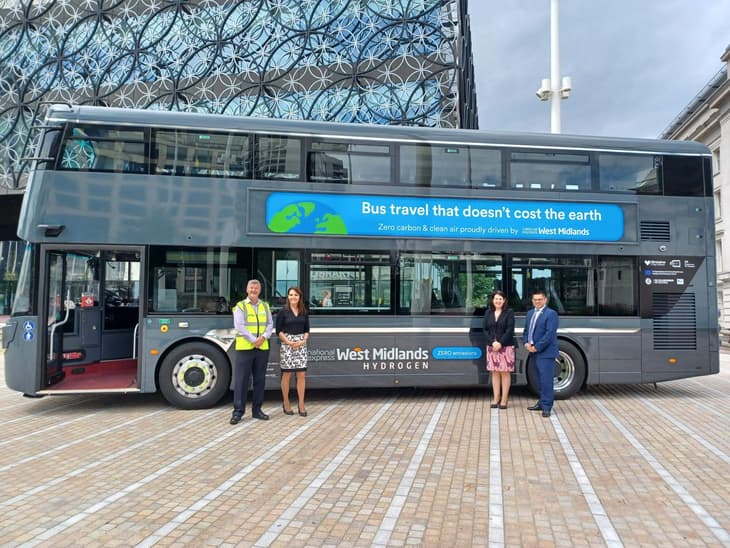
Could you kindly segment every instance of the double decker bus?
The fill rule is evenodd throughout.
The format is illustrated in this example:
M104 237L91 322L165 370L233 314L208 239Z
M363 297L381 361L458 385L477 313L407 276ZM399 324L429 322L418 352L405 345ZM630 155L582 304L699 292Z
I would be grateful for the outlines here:
M257 278L274 313L284 304L288 286L302 286L311 312L308 387L462 386L487 384L482 317L493 290L504 291L522 326L532 291L542 289L561 318L554 384L557 397L566 399L586 385L604 383L652 383L719 372L718 319L715 282L714 221L709 149L697 143L274 120L185 113L58 105L49 108L22 207L19 235L27 244L11 318L2 333L8 387L29 395L99 392L161 392L171 404L184 408L212 407L230 389L233 334L231 307L244 296L247 280ZM518 349L514 383L535 386L536 380L522 349ZM278 344L274 337L266 387L278 388Z

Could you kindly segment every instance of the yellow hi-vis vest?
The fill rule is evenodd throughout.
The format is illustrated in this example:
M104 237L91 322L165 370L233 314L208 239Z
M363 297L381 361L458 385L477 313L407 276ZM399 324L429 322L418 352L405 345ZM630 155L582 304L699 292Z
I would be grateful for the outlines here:
M246 301L239 301L236 305L244 314L245 325L248 332L252 334L255 338L264 334L266 329L269 311L269 306L265 301L259 301L264 306L259 306L256 310L253 305ZM257 348L243 336L237 335L235 341L235 350L251 350ZM267 339L258 349L265 350L269 350L269 341Z

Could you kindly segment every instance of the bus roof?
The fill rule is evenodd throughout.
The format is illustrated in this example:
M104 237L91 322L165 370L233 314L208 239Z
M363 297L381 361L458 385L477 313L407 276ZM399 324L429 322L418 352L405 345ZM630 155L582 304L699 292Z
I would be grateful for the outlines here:
M705 145L692 141L679 141L521 132L507 132L390 125L358 124L279 119L169 111L87 106L58 105L49 106L46 120L55 122L100 123L141 127L175 127L208 131L232 131L289 134L322 138L354 138L362 140L393 141L420 141L426 143L446 143L450 144L504 146L525 148L558 149L667 154L697 155L708 156L712 154Z

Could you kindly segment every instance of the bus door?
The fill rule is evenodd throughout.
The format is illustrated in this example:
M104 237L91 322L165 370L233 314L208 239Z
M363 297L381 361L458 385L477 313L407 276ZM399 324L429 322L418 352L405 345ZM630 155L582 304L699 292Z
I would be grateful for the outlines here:
M68 301L64 301L66 272L66 253L49 252L47 256L46 285L48 289L47 294L45 316L47 320L48 332L46 342L43 387L54 384L63 379L62 365L64 325L67 325L72 313L72 308L68 305Z
M100 299L103 319L101 323L101 360L114 360L137 359L137 339L140 322L140 249L124 250L104 251L102 255L101 268L102 266Z
M72 250L46 250L45 286L47 290L45 317L48 327L44 385L48 391L77 391L123 389L134 389L138 387L136 351L140 312L139 300L141 248L105 249L88 249L81 246Z

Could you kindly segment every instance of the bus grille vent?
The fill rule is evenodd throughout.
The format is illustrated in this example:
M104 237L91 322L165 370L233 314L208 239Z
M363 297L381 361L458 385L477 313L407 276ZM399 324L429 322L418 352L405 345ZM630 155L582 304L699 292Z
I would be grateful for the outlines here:
M670 225L668 221L640 221L640 237L641 241L670 241Z
M696 320L695 295L687 293L653 293L653 300L653 334L654 350L697 350Z

